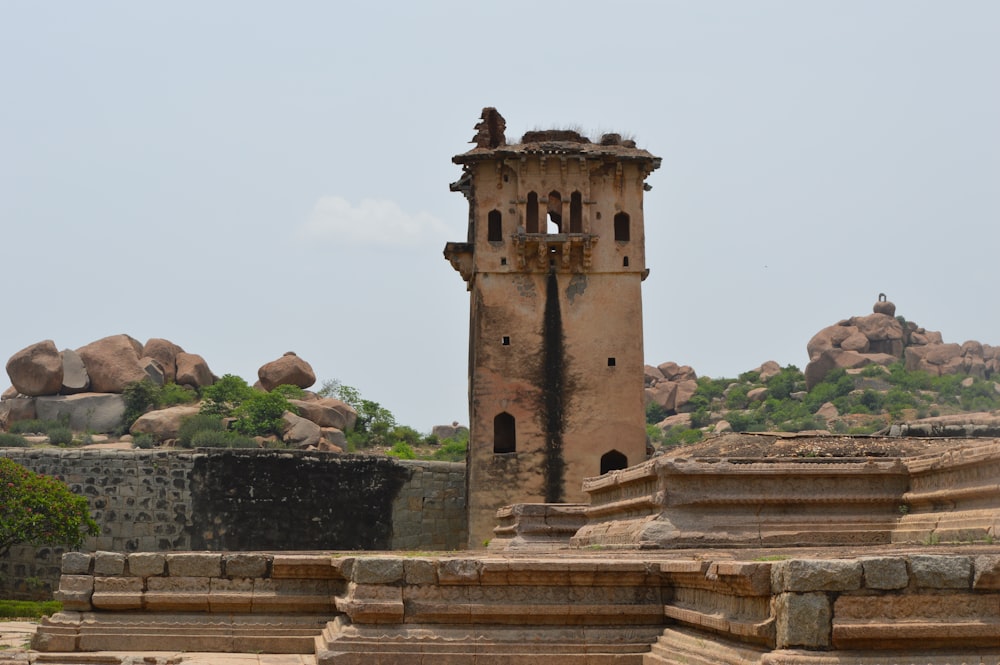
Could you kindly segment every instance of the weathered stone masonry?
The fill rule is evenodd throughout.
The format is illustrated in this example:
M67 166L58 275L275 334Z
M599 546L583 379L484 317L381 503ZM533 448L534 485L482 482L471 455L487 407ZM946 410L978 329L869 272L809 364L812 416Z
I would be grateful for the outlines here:
M0 454L36 472L63 479L74 492L87 497L102 533L86 541L84 549L123 552L286 550L376 550L403 549L450 550L465 545L464 465L436 462L399 461L382 457L349 456L293 451L120 451L3 449ZM62 547L16 548L0 562L0 593L9 596L48 596L57 584Z

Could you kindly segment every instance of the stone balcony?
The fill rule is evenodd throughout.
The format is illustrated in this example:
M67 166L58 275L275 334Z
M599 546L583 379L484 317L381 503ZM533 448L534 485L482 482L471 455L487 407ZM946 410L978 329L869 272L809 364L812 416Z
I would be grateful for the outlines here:
M597 234L585 233L561 233L557 234L537 233L528 233L520 231L511 236L516 263L518 270L530 270L546 272L553 268L561 272L580 272L592 268L593 248L599 238Z

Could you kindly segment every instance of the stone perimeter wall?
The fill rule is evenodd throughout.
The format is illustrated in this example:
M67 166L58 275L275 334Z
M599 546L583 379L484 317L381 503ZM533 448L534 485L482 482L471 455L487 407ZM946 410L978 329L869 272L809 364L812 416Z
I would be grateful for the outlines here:
M83 551L141 552L287 550L454 550L465 546L465 465L439 462L404 461L372 456L345 456L311 452L255 450L197 451L0 449L0 457L6 457L33 471L64 480L74 492L87 497L101 533L85 542ZM0 563L0 595L11 598L46 598L57 587L63 547L15 547Z

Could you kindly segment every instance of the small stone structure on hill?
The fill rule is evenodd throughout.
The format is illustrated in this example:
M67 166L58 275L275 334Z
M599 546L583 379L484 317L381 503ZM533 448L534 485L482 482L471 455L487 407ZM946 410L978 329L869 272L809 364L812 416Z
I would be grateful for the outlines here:
M988 378L1000 371L1000 347L994 347L975 341L967 341L962 344L944 343L940 332L928 331L915 323L894 317L896 307L881 294L870 315L850 317L820 331L807 343L809 362L804 372L809 389L821 381L833 369L856 369L872 364L887 366L903 360L908 371L921 370L937 375L962 373L981 378Z

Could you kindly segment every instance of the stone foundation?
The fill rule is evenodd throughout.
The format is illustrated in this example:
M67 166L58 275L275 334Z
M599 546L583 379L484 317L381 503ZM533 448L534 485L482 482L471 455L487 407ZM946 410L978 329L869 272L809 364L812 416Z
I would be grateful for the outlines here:
M51 664L75 662L70 651L252 651L314 654L319 665L407 665L411 663L557 665L793 664L798 665L1000 663L1000 549L969 546L969 553L922 553L873 547L866 556L839 556L813 551L815 557L768 561L735 558L735 552L714 552L707 558L692 552L617 553L613 558L601 552L513 556L411 557L382 554L360 556L196 553L159 555L68 554L59 594L67 609L42 623L33 643ZM787 556L810 555L800 550Z

